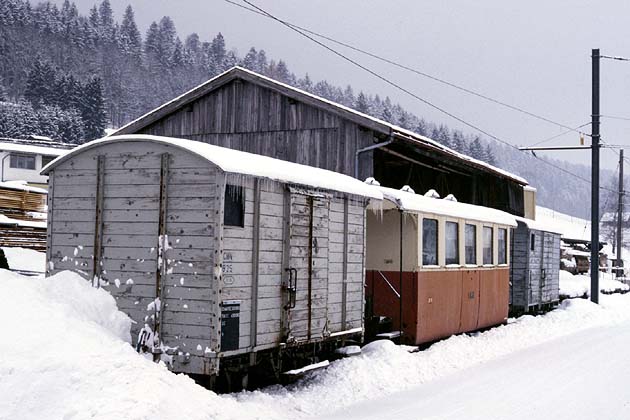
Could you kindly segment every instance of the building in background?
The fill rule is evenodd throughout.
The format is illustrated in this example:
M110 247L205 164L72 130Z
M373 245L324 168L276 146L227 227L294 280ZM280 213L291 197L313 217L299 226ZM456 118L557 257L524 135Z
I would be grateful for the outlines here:
M76 145L69 144L53 141L47 137L31 136L25 139L0 138L0 182L5 182L24 181L23 183L29 186L43 188L47 188L47 176L40 175L41 169L54 159L63 154Z

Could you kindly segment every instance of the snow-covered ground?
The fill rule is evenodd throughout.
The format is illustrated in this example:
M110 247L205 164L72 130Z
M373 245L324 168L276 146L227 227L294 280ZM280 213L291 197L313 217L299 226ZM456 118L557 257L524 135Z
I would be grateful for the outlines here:
M575 297L590 296L590 275L576 275L564 270L560 270L560 296L569 297ZM630 289L630 286L619 281L615 277L613 273L600 273L599 280L600 291L608 293L626 291Z
M2 247L8 262L10 270L15 270L36 272L45 273L46 253L36 251L31 249L27 249L18 247Z
M65 272L47 279L21 276L0 270L0 284L2 331L0 338L0 419L214 419L386 418L540 418L550 412L554 418L588 419L597 418L630 418L630 404L623 383L630 373L629 359L622 349L630 347L630 294L602 296L600 307L582 299L566 301L559 309L540 317L525 316L481 334L456 336L438 343L425 351L414 353L386 341L369 344L360 355L336 362L291 387L273 387L259 391L219 396L200 387L184 375L176 375L140 356L129 345L129 319L117 310L114 299L102 289L95 289L77 275Z

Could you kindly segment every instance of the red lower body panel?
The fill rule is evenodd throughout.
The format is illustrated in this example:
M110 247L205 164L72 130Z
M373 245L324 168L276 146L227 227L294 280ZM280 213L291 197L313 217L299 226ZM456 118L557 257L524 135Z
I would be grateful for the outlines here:
M372 308L372 316L386 316L392 319L393 330L399 330L402 313L402 321L403 341L411 344L419 344L429 342L455 334L472 331L500 324L507 320L509 291L509 268L499 268L495 269L451 270L414 272L402 272L402 293L400 287L400 272L382 272L370 270L366 272L366 297ZM402 295L402 299L398 299L398 293Z

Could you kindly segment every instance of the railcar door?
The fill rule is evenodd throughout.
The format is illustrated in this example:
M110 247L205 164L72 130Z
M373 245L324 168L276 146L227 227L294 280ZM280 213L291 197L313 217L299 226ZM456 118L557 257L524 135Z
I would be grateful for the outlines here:
M284 334L286 342L301 342L320 339L327 334L328 265L329 208L330 200L325 196L311 194L291 189L288 212L287 265L285 269L284 289L285 293L284 316Z

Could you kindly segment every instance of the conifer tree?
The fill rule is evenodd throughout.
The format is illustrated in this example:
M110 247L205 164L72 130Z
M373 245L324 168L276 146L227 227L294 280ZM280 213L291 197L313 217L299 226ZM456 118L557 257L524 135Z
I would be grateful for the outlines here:
M135 19L134 12L131 5L127 5L120 28L120 38L123 50L124 51L129 54L135 55L139 57L142 45L141 36L136 24Z
M365 94L361 91L357 97L356 102L354 108L358 111L367 114L371 113L370 112L370 105L368 101L368 99Z
M85 84L83 91L83 102L81 112L82 117L85 127L85 136L86 140L92 140L103 136L106 125L106 116L101 81L99 77L94 77Z

